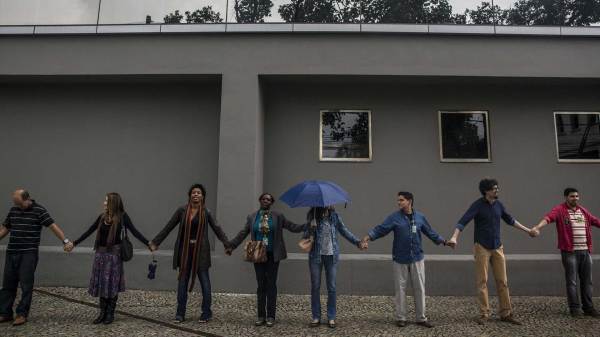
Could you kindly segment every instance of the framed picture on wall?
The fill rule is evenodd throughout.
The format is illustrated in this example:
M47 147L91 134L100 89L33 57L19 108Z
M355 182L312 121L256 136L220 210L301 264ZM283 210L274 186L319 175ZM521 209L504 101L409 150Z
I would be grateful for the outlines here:
M574 112L554 111L554 118L556 145L558 162L600 162L600 112Z
M438 111L439 128L440 158L441 162L491 162L488 111Z
M319 133L320 141L319 156L321 161L372 161L372 143L371 114L371 110L320 110L320 128Z

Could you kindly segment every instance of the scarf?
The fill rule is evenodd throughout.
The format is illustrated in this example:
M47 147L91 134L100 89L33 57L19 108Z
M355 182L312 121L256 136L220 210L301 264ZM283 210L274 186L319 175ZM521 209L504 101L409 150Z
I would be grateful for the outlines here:
M189 271L191 274L191 280L189 288L189 293L193 290L197 268L197 263L198 253L201 247L204 234L205 224L205 214L203 203L198 211L199 220L199 224L197 233L191 233L192 222L193 216L191 210L191 204L188 204L185 215L183 242L183 251L181 256L178 280L186 276ZM192 252L190 252L190 240L196 239ZM191 270L188 271L188 259L191 259L192 265ZM195 234L194 238L191 237Z

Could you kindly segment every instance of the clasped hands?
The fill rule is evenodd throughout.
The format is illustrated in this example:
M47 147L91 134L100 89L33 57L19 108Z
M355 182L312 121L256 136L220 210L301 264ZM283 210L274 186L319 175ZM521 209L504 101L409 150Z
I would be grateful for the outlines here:
M540 230L536 227L532 227L528 232L529 236L533 238L539 236L540 234Z
M69 242L63 245L63 249L64 251L69 253L74 249L74 245L73 242L69 241Z

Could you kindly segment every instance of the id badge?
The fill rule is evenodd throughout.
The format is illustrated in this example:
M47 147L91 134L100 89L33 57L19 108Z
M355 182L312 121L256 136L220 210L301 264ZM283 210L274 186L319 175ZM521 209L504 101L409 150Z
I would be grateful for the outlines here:
M417 233L417 229L416 225L412 225L411 228L411 232L413 233Z

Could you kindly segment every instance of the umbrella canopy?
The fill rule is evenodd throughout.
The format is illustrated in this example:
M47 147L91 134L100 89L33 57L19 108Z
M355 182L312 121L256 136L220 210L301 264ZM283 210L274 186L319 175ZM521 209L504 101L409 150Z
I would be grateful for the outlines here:
M325 207L340 203L345 203L350 202L350 198L347 192L335 183L329 181L309 180L298 184L291 188L280 197L280 200L293 208L298 207Z

